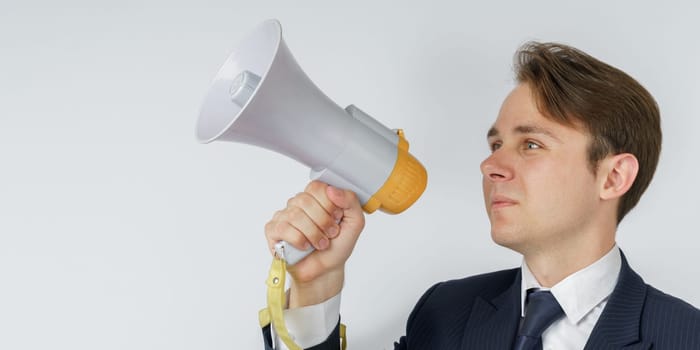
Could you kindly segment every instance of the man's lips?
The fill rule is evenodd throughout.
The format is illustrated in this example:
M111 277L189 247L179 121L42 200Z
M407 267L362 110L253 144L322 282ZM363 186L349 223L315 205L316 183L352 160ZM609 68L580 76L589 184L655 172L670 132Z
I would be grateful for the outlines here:
M495 195L491 197L491 208L495 209L507 207L515 205L519 203L517 201L505 196L501 195Z

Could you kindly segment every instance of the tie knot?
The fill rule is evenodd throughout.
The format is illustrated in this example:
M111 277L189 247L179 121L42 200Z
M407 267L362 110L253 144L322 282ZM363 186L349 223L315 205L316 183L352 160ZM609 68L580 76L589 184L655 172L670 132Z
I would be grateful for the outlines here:
M545 330L555 321L564 315L563 310L553 295L548 291L534 291L528 295L527 304L526 315L519 333L519 335L535 338L539 338Z

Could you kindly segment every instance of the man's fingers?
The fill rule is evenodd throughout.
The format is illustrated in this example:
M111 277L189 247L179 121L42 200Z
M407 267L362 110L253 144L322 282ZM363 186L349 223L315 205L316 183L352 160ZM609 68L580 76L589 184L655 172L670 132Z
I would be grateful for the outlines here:
M274 252L274 245L280 241L286 241L299 250L307 250L311 245L318 250L324 250L328 248L329 244L329 239L303 212L297 211L292 211L293 214L288 214L291 212L286 211L280 216L281 220L278 221L274 220L267 223L265 229L269 248ZM294 218L289 220L286 218Z
M280 241L286 241L296 248L305 250L312 246L318 250L324 250L330 247L330 240L338 237L341 231L349 229L353 232L362 230L364 222L364 216L356 195L351 191L338 189L318 181L312 181L303 192L296 195L288 200L286 208L275 213L270 221L265 225L265 232L270 250L274 252L274 245Z
M312 193L306 192L302 192L289 200L287 209L290 211L289 215L294 215L296 210L299 209L305 213L308 218L322 231L328 236L332 238L336 236L339 232L339 227L336 220ZM296 226L305 233L304 228L309 227L305 225L301 227L300 226ZM329 208L333 211L339 209Z
M302 250L308 249L311 245L304 234L297 229L288 222L284 221L271 221L266 224L265 229L266 236L268 240L268 244L270 251L274 254L276 244L281 241L286 241L296 248Z
M334 217L330 215L313 194L306 192L302 192L288 200L287 207L283 210L276 212L270 222L266 225L265 229L268 240L268 244L272 250L277 242L284 240L291 244L298 249L304 250L308 249L310 243L316 250L324 250L328 248L330 244L329 238L337 236L340 231L340 227ZM327 197L325 200L330 203Z
M307 213L304 209L296 207L291 207L286 212L286 217L282 219L287 222L304 235L308 241L312 243L315 249L322 250L328 248L329 242L326 235Z

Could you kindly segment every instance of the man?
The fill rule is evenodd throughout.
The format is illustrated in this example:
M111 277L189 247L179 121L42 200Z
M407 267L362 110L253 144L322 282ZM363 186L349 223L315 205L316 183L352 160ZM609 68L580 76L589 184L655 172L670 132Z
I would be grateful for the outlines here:
M507 97L487 137L491 155L481 163L484 197L494 242L523 254L522 267L437 284L428 290L418 302L408 320L405 335L394 346L398 349L700 349L700 310L646 284L630 267L615 242L616 226L636 204L653 177L661 147L659 110L651 95L629 75L569 46L546 43L527 43L516 53L516 86ZM313 181L304 191L289 200L286 208L276 213L265 229L270 250L277 241L284 240L301 249L311 243L318 251L289 269L292 280L285 318L300 346L315 349L338 349L339 298L344 276L344 266L365 223L362 211L354 194Z

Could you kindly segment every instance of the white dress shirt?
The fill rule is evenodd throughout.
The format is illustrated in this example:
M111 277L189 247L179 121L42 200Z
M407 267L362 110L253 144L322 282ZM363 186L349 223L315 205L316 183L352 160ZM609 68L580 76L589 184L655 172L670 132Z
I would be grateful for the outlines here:
M341 293L338 294L327 300L318 304L297 308L283 310L285 324L292 340L303 349L309 348L319 344L326 340L335 328L338 322L340 315L340 309ZM271 327L274 341L275 349L280 350L288 350L287 346L278 338L274 331L274 327Z
M607 254L592 264L570 275L555 285L550 289L542 288L524 261L522 265L521 302L522 317L526 314L525 302L528 289L533 288L550 291L564 311L565 316L551 324L542 334L543 350L554 349L560 350L571 349L583 349L610 296L616 285L621 267L621 254L616 244Z
M544 350L553 349L561 350L572 349L583 349L610 296L616 285L621 267L621 254L616 244L608 253L597 261L567 277L549 289L564 311L567 316L554 322L542 335ZM298 308L284 310L285 323L292 338L301 348L309 348L326 340L338 323L340 312L340 293L330 299L319 304ZM543 289L523 259L522 268L521 295L522 317L526 316L525 302L528 288ZM289 350L273 333L273 337L277 350Z

